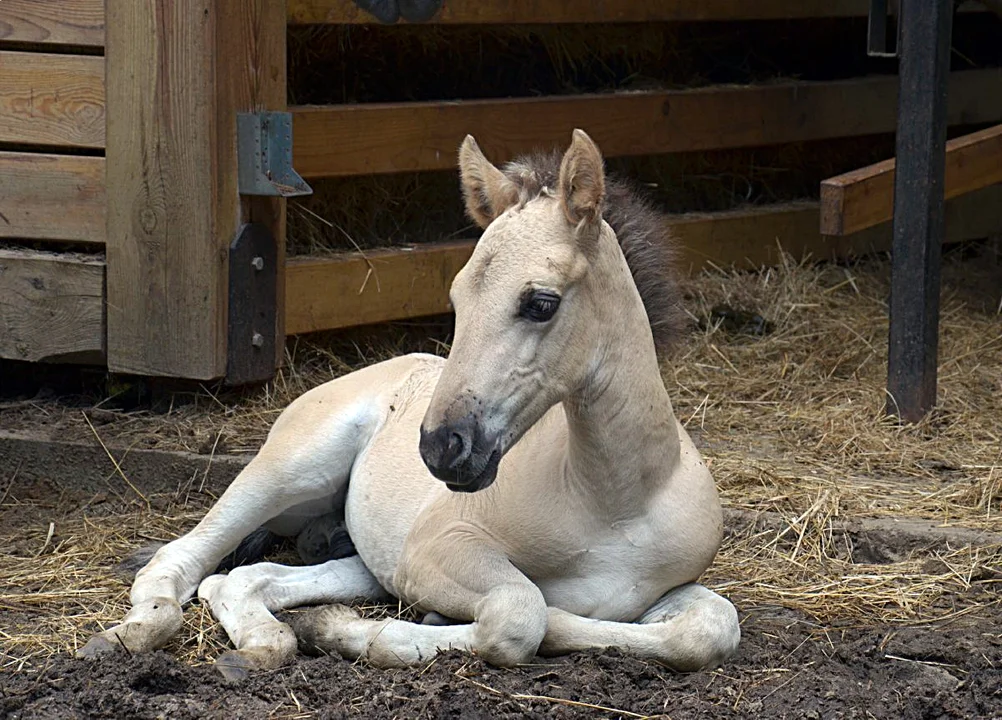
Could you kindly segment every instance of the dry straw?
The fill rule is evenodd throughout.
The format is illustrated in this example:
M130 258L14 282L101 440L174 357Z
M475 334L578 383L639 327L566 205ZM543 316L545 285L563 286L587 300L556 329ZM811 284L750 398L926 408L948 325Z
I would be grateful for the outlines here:
M992 591L1002 569L1002 548L996 545L940 544L933 550L898 548L885 559L860 552L840 524L861 518L921 518L941 525L998 530L1002 496L1002 318L999 314L999 270L983 253L967 258L961 252L947 259L944 277L938 408L920 424L906 427L885 415L887 262L873 261L849 267L788 262L757 273L713 271L689 281L687 308L703 326L663 369L678 414L698 439L718 481L725 507L753 521L734 524L705 582L731 597L742 610L778 606L801 612L822 627L852 623L914 623L961 616L995 600ZM169 539L191 527L212 498L184 486L175 495L124 504L105 499L66 517L57 498L30 499L5 477L0 492L0 610L3 614L1 666L12 668L43 665L49 656L78 648L92 631L119 620L126 609L128 584L113 568L129 551L150 541ZM199 393L161 413L107 411L94 429L108 445L253 452L282 407L305 389L367 363L414 348L445 352L448 325L412 324L290 346L293 363L265 388L244 395ZM185 628L169 648L187 662L206 662L226 646L226 639L204 608L188 607ZM9 411L47 418L64 436L93 437L79 410L44 401ZM736 333L706 321L720 304L760 314L775 325L764 337Z

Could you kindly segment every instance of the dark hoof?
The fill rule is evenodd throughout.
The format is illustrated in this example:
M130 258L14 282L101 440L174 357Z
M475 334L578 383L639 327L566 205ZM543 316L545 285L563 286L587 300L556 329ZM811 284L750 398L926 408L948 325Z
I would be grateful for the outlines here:
M380 23L387 24L393 24L397 22L400 16L397 0L354 0L357 7L373 15Z
M442 0L398 0L400 14L407 22L414 23L426 22L430 20L438 13L442 6Z
M348 557L357 553L346 528L343 516L339 513L331 513L311 520L298 536L296 544L298 553L302 561L308 565L316 565L330 560Z
M114 642L103 635L95 635L82 647L77 650L76 657L80 659L90 659L113 654L117 652L121 652L123 648L120 643Z
M230 571L236 567L257 562L263 559L278 543L279 537L264 527L260 527L244 538L236 549L222 560L215 570L216 574Z
M231 683L240 683L246 680L255 668L252 662L238 651L227 651L218 657L215 662L214 666L224 679Z
M119 563L115 568L114 573L132 582L139 571L146 566L156 553L166 543L152 543L139 548L134 551Z

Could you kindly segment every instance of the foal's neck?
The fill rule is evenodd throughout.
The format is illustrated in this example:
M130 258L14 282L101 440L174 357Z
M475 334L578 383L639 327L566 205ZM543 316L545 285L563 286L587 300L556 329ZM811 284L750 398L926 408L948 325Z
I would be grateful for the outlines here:
M611 256L607 262L621 265L608 267L600 282L605 315L598 330L602 334L590 373L578 391L563 401L569 429L567 480L580 490L592 495L602 511L614 516L626 517L643 511L650 496L665 485L678 461L680 448L676 419L661 376L648 317L624 259L617 247L604 251Z

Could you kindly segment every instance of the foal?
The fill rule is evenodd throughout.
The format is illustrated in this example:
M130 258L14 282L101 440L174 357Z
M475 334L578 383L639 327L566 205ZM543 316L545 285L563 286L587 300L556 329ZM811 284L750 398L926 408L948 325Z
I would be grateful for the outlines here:
M585 133L576 129L565 155L522 159L500 170L486 159L471 136L462 143L459 160L466 211L486 231L450 289L457 322L448 360L418 353L379 363L321 385L298 398L279 416L262 448L193 531L161 548L137 575L131 593L132 608L121 624L94 636L80 652L84 657L124 647L133 652L160 647L181 627L182 604L197 591L236 646L216 663L228 677L284 664L301 644L388 667L420 663L446 647L472 651L495 665L510 666L547 654L613 646L685 671L719 664L735 651L741 633L732 603L695 582L714 559L722 537L721 509L712 477L688 435L674 415L659 369L655 340L671 335L677 327L677 291L653 260L660 255L650 235L659 218L621 185L606 180L600 151ZM262 525L294 536L313 518L341 509L357 555L300 568L260 562L206 577L243 538ZM394 598L427 613L426 623L364 619L341 602ZM305 604L319 606L281 623L272 613Z

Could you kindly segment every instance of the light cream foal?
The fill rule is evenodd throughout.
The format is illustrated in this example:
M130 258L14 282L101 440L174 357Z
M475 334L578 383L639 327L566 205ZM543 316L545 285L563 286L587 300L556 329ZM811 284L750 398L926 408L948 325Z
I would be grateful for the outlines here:
M722 514L712 476L675 415L661 377L650 317L614 229L605 220L607 182L599 149L578 129L550 177L526 161L498 169L485 158L471 136L461 145L460 170L468 213L486 229L469 262L456 277L450 291L457 321L448 360L418 353L376 364L315 388L294 401L279 417L260 451L193 531L161 548L134 580L131 609L122 623L93 637L79 654L89 656L123 647L133 652L160 647L182 626L182 604L197 591L237 647L219 658L216 667L232 678L287 662L301 645L389 667L426 662L440 649L461 648L502 667L527 662L534 656L613 646L685 671L717 665L735 652L741 632L733 604L695 582L713 560L722 538ZM342 507L358 555L303 567L259 563L208 576L224 556L261 524L291 536L310 519ZM425 623L364 619L341 602L394 598L428 613ZM304 605L319 606L280 622L273 613Z

